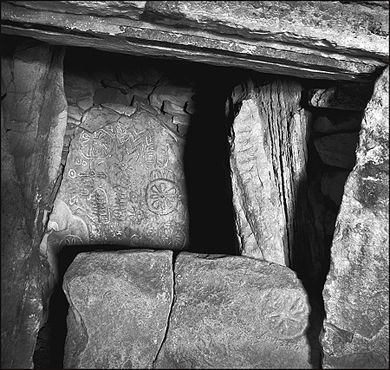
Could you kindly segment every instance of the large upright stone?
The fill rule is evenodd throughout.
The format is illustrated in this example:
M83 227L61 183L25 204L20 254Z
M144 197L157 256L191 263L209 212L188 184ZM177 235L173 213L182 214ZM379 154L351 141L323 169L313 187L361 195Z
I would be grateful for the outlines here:
M283 211L283 206L280 196L276 177L272 161L272 154L269 145L271 139L266 123L260 118L256 96L242 102L241 109L233 124L234 138L230 160L232 175L233 202L237 218L237 231L242 255L250 256L285 265L289 263L286 253L286 216Z
M322 342L324 353L323 368L389 368L389 220L389 94L389 69L387 68L376 82L373 95L365 111L357 154L356 166L350 174L344 188L344 194L337 220L331 251L331 266L323 292L326 314Z
M173 297L172 251L133 250L129 251L97 253L82 253L77 256L65 274L63 288L68 299L70 306L67 320L68 332L65 347L64 368L150 368L156 356L164 338Z
M299 274L307 274L307 271L319 271L318 267L322 252L319 232L316 228L313 211L309 201L306 168L308 155L307 142L309 134L310 117L306 111L300 107L301 87L298 82L291 80L284 81L274 80L273 82L263 83L256 87L250 82L247 86L237 87L233 93L233 101L242 102L240 110L233 123L230 164L232 173L233 203L236 214L237 231L243 255L254 257L289 266L291 263ZM308 217L312 220L309 224Z
M16 170L22 189L26 207L27 225L34 236L35 242L39 243L45 227L47 214L52 205L54 198L53 191L60 172L61 157L67 120L67 103L65 98L62 71L65 49L33 40L29 40L17 45L14 52L12 63L5 63L2 74L9 77L6 92L6 96L2 103L4 110L4 122L11 152L14 156Z
M241 256L205 255L183 252L178 255L175 264L175 298L166 338L155 363L154 368L289 368L309 368L309 348L305 337L308 321L309 309L305 291L293 271L283 266Z
M39 246L47 221L47 214L51 210L57 181L60 175L60 165L66 122L67 108L64 92L62 73L64 48L30 40L22 42L18 39L15 44L2 44L1 77L2 81L1 144L2 149L1 160L1 274L2 281L1 300L1 368L33 368L33 356L38 330L46 319L47 303L54 282L44 254L39 255Z
M75 136L71 143L64 173L64 178L57 196L54 209L50 219L50 227L53 231L48 237L49 248L72 244L125 244L131 246L145 246L159 248L181 249L188 244L188 229L185 185L182 161L183 141L162 125L158 118L139 107L130 116L116 112L110 108L94 108L84 113L81 125L75 131Z
M3 106L1 112L1 242L1 368L32 368L32 359L35 346L35 341L42 315L42 300L37 298L40 293L38 268L39 264L38 251L33 249L31 236L28 231L26 219L26 210L21 187L16 173L14 159L10 151L4 126Z

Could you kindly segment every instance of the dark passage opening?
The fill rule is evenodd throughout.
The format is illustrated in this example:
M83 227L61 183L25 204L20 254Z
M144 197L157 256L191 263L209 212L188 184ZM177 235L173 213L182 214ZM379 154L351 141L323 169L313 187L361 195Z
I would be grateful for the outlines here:
M184 168L186 181L188 201L190 242L189 251L199 253L210 253L239 255L232 201L232 191L229 160L230 150L228 139L229 117L226 117L226 104L236 81L237 71L213 67L209 67L202 77L196 91L195 98L195 113L192 118L187 134L184 158Z

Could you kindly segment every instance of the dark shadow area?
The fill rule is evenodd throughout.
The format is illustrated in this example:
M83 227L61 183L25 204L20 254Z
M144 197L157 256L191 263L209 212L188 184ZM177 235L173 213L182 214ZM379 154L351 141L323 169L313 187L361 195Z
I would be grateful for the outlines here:
M229 160L230 150L228 139L225 108L227 99L231 94L235 79L235 71L209 67L198 82L195 97L195 111L188 130L184 158L184 167L186 182L188 202L190 246L187 250L198 253L239 255L236 237L235 222L232 201L232 191Z
M325 246L318 233L314 221L316 218L309 199L309 191L310 187L320 185L312 183L320 178L319 158L314 146L312 139L310 139L308 145L307 179L303 179L298 186L296 204L293 217L294 231L293 242L291 248L291 267L297 274L303 285L307 293L310 308L309 321L308 327L305 334L310 347L310 363L314 369L322 369L322 348L319 338L325 316L324 304L322 294L323 287L329 268L330 259L330 254L324 251ZM313 248L314 244L318 249Z
M312 125L307 128L308 146L307 179L303 179L298 186L296 204L294 211L294 227L295 231L291 248L291 267L297 274L307 293L310 307L309 324L306 333L306 337L310 346L310 363L314 369L322 369L322 362L323 354L320 337L326 315L322 293L329 272L331 261L331 248L337 215L339 211L340 206L323 193L321 186L324 175L334 173L352 171L347 169L328 165L323 162L314 144L315 139L331 135L351 133L360 131L360 125L339 127L335 131L325 132L314 132L314 121L319 117L327 117L337 125L355 118L358 124L363 117L363 111L353 111L313 107L308 104L308 89L313 88L326 88L339 84L333 81L306 80L301 82L304 87L302 93L301 106L312 113ZM345 183L336 183L332 185L333 194L342 193ZM330 213L334 217L327 217Z

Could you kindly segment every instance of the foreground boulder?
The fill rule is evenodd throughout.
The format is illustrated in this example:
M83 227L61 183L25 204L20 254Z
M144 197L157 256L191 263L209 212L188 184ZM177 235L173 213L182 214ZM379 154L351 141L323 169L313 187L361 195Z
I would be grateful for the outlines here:
M135 250L118 252L84 253L78 255L65 274L63 287L70 305L67 321L68 331L65 347L64 368L145 368L150 367L157 354L163 340L173 297L172 251Z
M282 266L246 257L192 254L183 252L178 255L175 264L175 298L168 328L168 333L154 366L156 368L309 368L309 348L304 335L307 328L309 310L305 292L293 271Z
M358 147L356 153L356 165L350 174L345 185L343 198L337 220L331 251L331 266L323 292L326 314L322 342L324 353L323 368L389 368L389 211L389 153L388 149L389 129L388 125L389 117L389 70L388 68L376 82L372 98L368 104L363 118Z

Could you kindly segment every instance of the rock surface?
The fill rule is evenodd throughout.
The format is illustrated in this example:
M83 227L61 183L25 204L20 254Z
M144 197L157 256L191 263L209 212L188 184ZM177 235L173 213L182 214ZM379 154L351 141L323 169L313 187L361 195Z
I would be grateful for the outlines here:
M240 111L233 123L234 139L230 161L233 192L233 203L237 217L237 232L239 237L241 254L288 266L287 244L286 235L287 223L279 193L278 184L278 179L275 174L272 153L270 147L271 133L267 130L267 126L258 112L258 100L255 96L247 100L243 100Z
M371 96L372 92L372 84L341 84L324 89L313 89L309 91L309 104L314 107L323 108L329 108L346 110L357 111L362 111L364 110L368 100Z
M326 111L325 115L321 115L314 121L313 128L314 131L319 133L330 134L343 131L358 131L360 130L362 115L361 113L350 112L334 111Z
M295 274L287 268L279 265L244 257L202 255L183 252L178 255L175 264L175 297L166 338L153 368L310 368L309 359L309 350L305 336L308 320L309 307L305 292Z
M388 43L389 25L388 12L381 6L370 6L363 2L358 4L334 2L325 3L280 1L273 3L265 1L226 2L148 1L122 3L114 1L104 5L100 2L87 3L80 1L55 3L22 1L15 1L2 4L2 33L36 38L51 43L94 48L119 53L183 59L222 66L244 67L266 73L290 75L302 78L312 78L353 81L373 80L377 74L388 62L389 52Z
M47 214L51 209L60 172L61 155L66 124L67 109L63 86L62 71L64 49L31 40L13 45L2 44L2 92L4 96L2 100L2 232L1 240L2 260L2 368L33 368L32 359L38 331L45 319L47 304L54 282L46 257L46 250L39 256L39 244L42 238L47 220Z
M14 52L12 64L5 63L2 67L2 72L6 77L6 96L2 103L4 110L4 122L7 132L11 152L15 157L16 170L26 203L27 217L27 224L34 239L39 243L44 229L48 210L54 201L53 193L54 187L60 172L61 155L63 146L63 139L66 127L67 107L64 91L62 69L65 48L55 47L33 40L29 40L17 45Z
M365 110L357 153L356 165L347 180L337 221L331 251L331 266L323 292L326 314L322 343L324 351L323 368L389 368L389 362L389 198L389 149L388 145L389 135L389 69L387 68L376 82L373 95Z
M42 309L41 290L38 271L39 267L38 251L33 249L32 240L27 225L25 204L20 184L15 167L14 158L11 153L4 125L3 107L1 107L1 233L1 348L1 368L31 368L36 336L41 322Z
M327 172L322 176L321 185L321 190L323 194L334 202L338 206L340 205L341 201L344 191L344 185L350 172L348 171L336 171L332 172Z
M65 347L64 368L150 368L156 356L164 338L173 296L172 251L134 251L82 253L77 256L65 274L63 287L70 305L67 321L68 331Z
M359 133L341 133L339 134L334 134L315 139L314 142L315 147L323 163L332 166L351 170L354 167L356 160L355 150L359 140Z
M258 82L258 87L249 82L247 86L237 87L233 93L233 101L243 102L232 126L231 156L230 160L233 194L233 203L236 214L237 233L240 241L241 254L258 258L288 266L292 264L298 273L305 275L310 271L319 271L318 265L322 257L321 242L309 196L306 171L308 154L307 143L310 130L310 114L300 107L301 87L295 80L275 80L271 82ZM288 149L284 143L290 143ZM312 222L307 222L308 216Z

